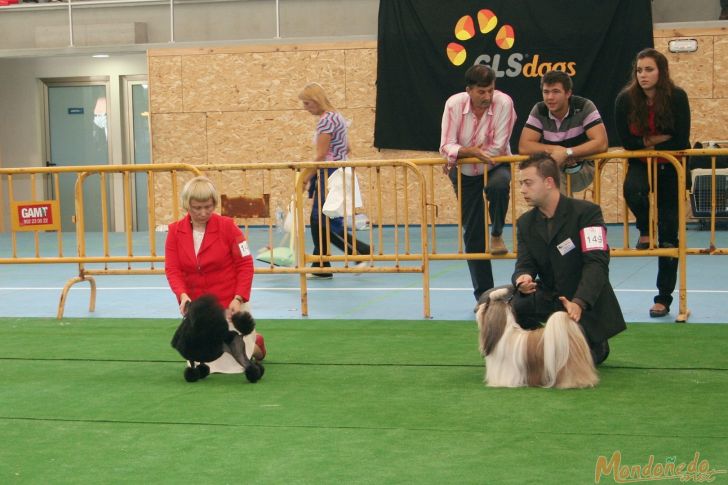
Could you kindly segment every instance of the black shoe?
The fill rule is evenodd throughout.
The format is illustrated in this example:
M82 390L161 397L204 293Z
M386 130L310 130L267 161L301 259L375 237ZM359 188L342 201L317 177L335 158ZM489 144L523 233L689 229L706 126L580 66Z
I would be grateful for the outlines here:
M590 349L595 366L599 365L604 362L607 358L610 352L610 348L607 339L601 342L596 344L590 344Z
M654 306L649 310L649 314L651 318L658 318L663 317L669 314L669 307L663 303L659 303L659 305L662 305L662 308L657 308ZM658 303L654 304L657 305Z
M645 242L640 242L638 239L638 241L636 244L635 249L640 250L650 249L649 248L649 241Z

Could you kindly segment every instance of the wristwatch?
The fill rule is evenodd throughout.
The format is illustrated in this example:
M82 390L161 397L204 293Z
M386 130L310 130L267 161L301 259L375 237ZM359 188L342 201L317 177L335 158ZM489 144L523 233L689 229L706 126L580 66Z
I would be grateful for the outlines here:
M237 300L240 304L244 303L244 299L243 298L239 296L235 296L234 300Z
M572 157L574 156L574 152L572 148L566 148L566 151L567 157Z

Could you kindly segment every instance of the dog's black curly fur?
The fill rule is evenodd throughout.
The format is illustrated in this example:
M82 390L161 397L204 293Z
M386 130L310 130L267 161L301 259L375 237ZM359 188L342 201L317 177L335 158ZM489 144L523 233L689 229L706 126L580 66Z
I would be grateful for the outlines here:
M265 371L262 365L254 361L249 360L245 355L243 342L237 333L229 330L224 310L213 295L204 295L189 304L187 312L172 339L171 344L191 365L185 369L184 374L186 382L194 382L209 376L210 368L204 363L216 360L227 350L239 361L244 368L247 380L253 383L259 381ZM237 331L244 335L250 334L255 328L255 321L249 312L238 312L232 316L233 325Z

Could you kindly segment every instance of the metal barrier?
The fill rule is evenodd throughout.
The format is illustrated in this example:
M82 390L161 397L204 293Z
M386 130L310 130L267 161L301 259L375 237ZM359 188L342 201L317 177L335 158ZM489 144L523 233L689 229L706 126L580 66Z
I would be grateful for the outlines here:
M76 175L74 190L74 214L76 255L66 255L63 251L64 238L60 227L29 227L33 232L35 252L33 256L20 256L17 249L17 228L11 231L12 250L10 257L0 257L0 264L78 263L78 275L68 280L62 291L57 316L61 319L69 290L76 283L87 280L91 287L89 310L95 309L96 285L93 275L137 275L160 274L165 270L154 265L165 260L157 253L156 228L161 203L155 203L155 174L167 173L169 177L166 193L171 194L170 208L167 212L167 222L180 219L178 170L194 175L205 174L212 178L221 194L225 189L225 180L236 180L255 174L267 174L268 180L285 180L284 172L290 172L290 183L277 198L288 201L294 193L295 207L294 235L299 243L305 240L304 201L300 175L302 171L326 168L351 167L360 173L368 172L369 200L377 207L376 222L369 234L371 249L376 231L378 249L367 254L321 255L306 254L303 243L297 245L297 263L292 267L269 266L255 268L256 273L296 273L300 275L302 314L308 315L306 274L329 271L307 267L308 263L344 262L344 267L331 268L330 272L343 273L421 273L423 277L423 296L424 316L429 318L429 273L427 239L420 237L418 249L413 248L413 230L418 224L422 235L426 226L424 178L415 166L407 161L240 164L195 166L179 164L29 168L0 170L0 177L7 176L11 204L15 203L13 178L22 175L30 177L32 202L38 202L36 188L38 176L54 176L54 194L60 193L58 173L71 173ZM132 185L131 174L144 171L148 177L146 196L148 211L148 248L140 256L134 248L132 218ZM117 182L123 192L123 215L125 242L125 255L112 254L109 238L110 224L108 197L109 172L122 178ZM273 246L274 236L269 192L258 211L226 215L246 217L242 220L246 234L250 235L250 223L261 222L268 227L268 245ZM87 215L92 209L100 214L101 254L89 254L87 242ZM383 211L387 192L395 203L394 242L385 241ZM48 230L56 233L57 243L52 256L42 255L40 233ZM86 201L84 194L91 176L99 175L98 200ZM357 230L344 213L344 238L356 238ZM418 221L413 223L409 217L410 207L414 207ZM266 184L255 181L247 185L259 189ZM366 267L354 267L363 260L371 263ZM402 215L396 207L398 199L402 201ZM87 267L92 263L102 263L102 268ZM60 207L60 199L57 195L52 203ZM150 264L142 268L132 266L141 263ZM382 178L382 172L391 171L388 177ZM401 190L399 177L406 190ZM247 191L233 186L234 191Z
M12 207L18 204L33 207L45 203L56 211L45 224L36 225L37 218L29 218L27 228L14 228L11 232L11 257L0 257L0 264L78 263L78 275L68 280L62 291L58 307L57 318L62 318L68 292L73 285L82 281L88 281L91 289L89 311L95 309L96 285L93 275L132 274L156 274L164 271L153 265L164 261L164 255L158 255L156 250L154 188L155 175L161 172L170 174L173 214L178 217L177 172L186 172L198 176L201 172L195 166L184 164L117 165L92 166L19 168L0 169L0 191L2 186L2 178L6 178L8 187L8 198ZM135 256L132 237L132 194L130 177L131 173L144 173L148 176L147 192L149 250L147 255ZM107 174L122 176L124 230L126 237L126 255L112 255L109 246L109 182ZM84 184L91 175L99 175L100 201L92 200L93 208L101 211L102 254L93 256L86 253L86 207L84 203ZM76 255L72 256L64 254L64 239L59 218L62 210L60 174L76 174L74 189L74 212ZM33 256L18 256L18 233L24 230L33 231ZM31 201L17 201L14 196L15 179L24 176L30 179ZM54 198L46 201L38 200L38 176L51 178ZM40 231L56 232L56 244L41 248ZM150 263L150 267L145 269L131 268L132 263ZM85 266L90 263L103 263L103 269L90 269ZM126 269L110 268L108 264L127 263ZM41 255L42 250L56 255Z
M595 161L595 172L592 193L593 202L601 205L601 176L606 163L622 163L625 167L627 158L647 158L649 162L649 177L652 181L650 197L650 248L645 250L629 249L628 243L629 225L629 212L625 206L623 217L624 244L622 248L611 248L610 255L616 257L631 257L658 256L675 257L679 259L679 309L676 321L683 322L689 316L686 293L686 239L685 235L686 221L685 197L678 197L679 227L679 248L658 248L657 239L656 173L653 167L658 157L669 161L677 169L679 194L685 194L685 176L682 163L674 156L669 153L660 151L646 151L632 152L619 150L588 157ZM432 238L429 244L431 249L430 260L505 259L515 259L517 256L515 248L507 254L495 256L489 253L489 218L487 204L484 209L486 247L484 253L464 253L461 239L456 253L438 253L436 238L436 211L431 211L428 223L428 232ZM517 238L515 222L520 214L516 186L516 164L528 157L522 156L494 157L494 162L511 164L511 186L510 209L514 245ZM425 167L428 172L427 179L430 185L428 192L428 205L434 206L434 172L442 167L444 161L440 159L424 159L414 161L420 167ZM458 202L457 220L458 234L462 232L460 202ZM474 159L458 160L459 165L467 163L479 163ZM566 176L566 191L570 194L570 176ZM483 174L485 184L487 184L488 171ZM624 161L611 162L614 159L624 159ZM460 174L458 174L458 185L460 182Z
M33 233L33 256L19 255L16 229L11 232L11 257L0 257L0 264L77 263L80 274L66 283L61 296L57 316L61 319L69 288L77 282L88 281L91 286L90 312L95 308L95 282L92 275L157 274L164 272L155 263L164 262L164 257L157 254L155 226L160 205L155 203L155 185L159 185L160 173L169 174L170 208L165 215L173 220L179 219L178 174L193 175L208 174L221 190L227 180L239 180L230 173L238 171L241 179L262 173L272 188L274 180L284 180L287 171L290 182L277 189L283 191L273 195L273 203L287 204L291 199L295 201L293 228L296 244L297 263L289 267L276 266L273 262L264 267L256 266L256 274L295 273L300 277L302 315L308 314L306 273L421 273L423 278L423 315L430 317L429 269L430 261L480 259L512 259L516 257L515 249L500 257L489 254L489 219L487 207L484 211L486 247L484 253L465 253L460 235L462 231L460 203L456 203L455 217L458 232L457 251L445 252L438 250L438 208L435 203L435 170L440 170L445 161L437 159L213 165L197 166L174 164L0 169L0 200L2 200L2 176L7 178L9 202L14 203L14 179L23 176L30 178L31 202L37 201L38 177L51 177L55 194L59 194L59 173L75 173L75 216L76 255L64 255L64 238L60 229L50 230L56 233L55 254L47 255L41 246L38 229ZM620 163L625 168L627 158L646 158L651 182L649 248L642 251L629 248L630 213L625 206L622 216L624 239L622 247L611 247L611 255L616 257L665 256L679 259L679 307L677 321L687 321L686 254L728 254L728 249L716 247L716 179L715 156L728 155L728 149L706 149L676 152L646 151L616 151L595 155L595 176L591 196L596 203L602 203L602 174L607 164ZM353 252L340 255L307 253L305 249L307 203L303 194L303 174L308 171L349 166L363 181L366 210L373 224L368 232L370 252L365 254ZM687 201L690 194L686 188L685 158L694 155L712 156L711 240L709 248L686 248ZM678 213L679 243L677 248L659 248L657 243L656 158L665 159L676 168L678 176ZM149 224L147 235L149 242L148 254L136 255L133 240L131 186L133 173L146 173L149 181L146 190ZM122 211L126 246L124 255L113 255L109 245L108 175L120 177L124 203ZM98 175L100 201L91 201L91 206L99 209L101 217L102 254L88 255L86 219L84 215L89 208L84 199L84 187L91 175ZM258 212L241 220L248 236L251 224L260 223L268 226L268 246L274 246L274 218L269 189ZM511 221L515 221L525 207L519 206L516 187L515 164L527 157L511 156L494 159L499 162L510 163L512 172L510 205ZM345 208L343 239L357 239L356 209L349 215ZM318 234L319 242L331 243L327 220L324 216L325 224ZM336 262L344 266L321 268L307 266ZM353 190L353 179L345 179L345 191ZM87 268L90 263L103 263L103 268ZM512 224L513 242L517 240L516 227ZM150 264L145 268L133 267L137 263ZM109 267L118 263L126 264L125 268ZM5 225L0 216L0 228Z
M211 179L236 179L235 172L245 173L268 171L270 179L285 180L286 176L280 172L289 172L289 191L270 195L267 204L287 205L291 197L295 202L293 233L295 237L296 265L288 267L275 265L272 260L266 267L256 266L256 274L297 273L300 279L302 315L308 315L308 295L306 275L316 273L422 273L423 289L423 316L430 318L429 273L429 255L426 236L417 238L415 228L419 227L419 234L425 234L427 223L425 207L425 181L421 173L413 163L407 160L320 162L249 164L220 164L201 167ZM365 188L362 195L368 203L369 218L372 224L368 230L370 253L360 255L355 249L342 255L307 253L305 249L306 231L306 215L309 211L303 183L306 174L324 169L334 169L352 167L349 177L344 177L344 190L350 198L354 197L354 177L359 176ZM355 215L363 211L355 209L351 215L345 205L342 224L344 244L349 245L362 231L357 229ZM322 216L317 236L320 244L324 242L331 248L330 220ZM268 247L274 247L273 217L262 218L256 213L253 223L263 220L268 226ZM227 213L226 215L240 218L247 236L251 219L241 219L244 213ZM342 267L311 267L314 263L321 266L336 262L343 263ZM320 209L325 185L324 181L316 202ZM393 218L393 224L385 224L388 215ZM392 241L385 236L385 232L392 232ZM409 218L412 210L417 217L414 221ZM357 267L362 261L370 264Z
M725 185L727 174L718 174L719 171L725 171L725 168L721 169L717 168L717 157L728 157L728 148L712 148L710 149L692 149L679 152L675 155L681 156L682 163L686 168L686 184L691 175L688 161L690 157L710 157L710 168L704 169L710 174L710 189L709 200L705 200L709 214L707 218L710 234L708 248L688 248L686 252L690 255L728 255L728 247L718 247L716 233L718 219L726 219L728 215L719 216L717 211L728 212L728 187ZM695 200L697 197L696 188L693 184L687 195ZM693 218L698 218L694 213L695 205L691 203L693 211ZM724 184L719 184L719 180Z

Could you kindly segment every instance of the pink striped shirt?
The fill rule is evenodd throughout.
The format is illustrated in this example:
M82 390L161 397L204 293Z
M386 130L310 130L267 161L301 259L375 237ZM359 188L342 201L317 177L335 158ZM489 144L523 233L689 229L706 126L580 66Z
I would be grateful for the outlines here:
M511 155L509 142L516 119L516 115L511 97L501 91L495 90L490 107L480 119L473 114L471 108L470 98L467 92L458 93L450 97L446 102L442 120L440 152L442 156L446 158L449 166L454 166L458 157L458 153L461 147L480 146L488 157ZM479 175L483 173L484 167L482 163L463 165L461 169L464 175Z

